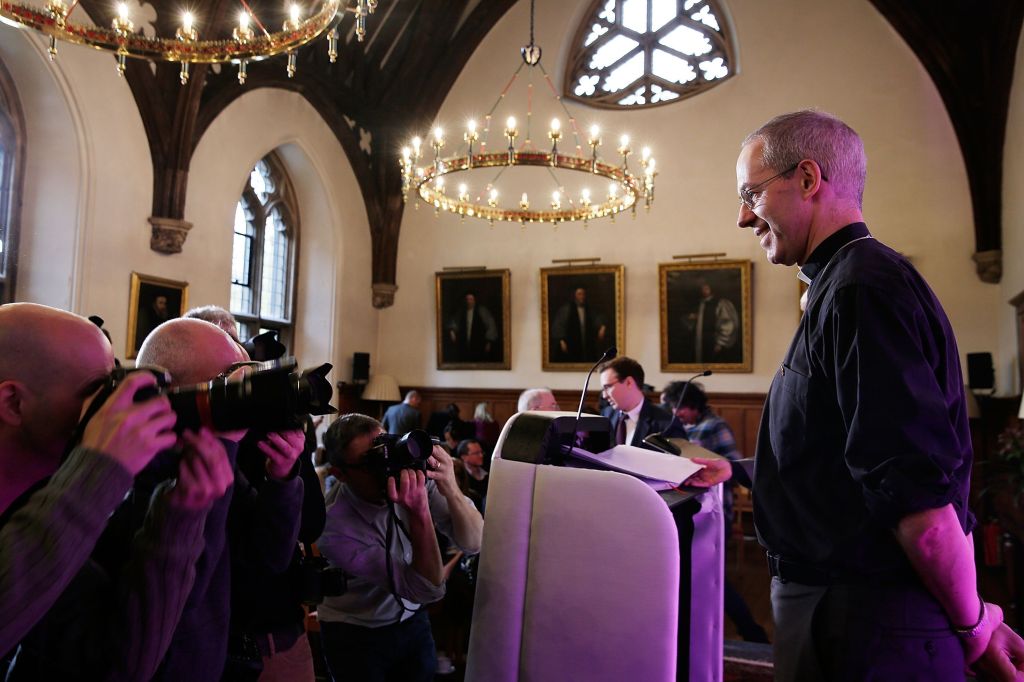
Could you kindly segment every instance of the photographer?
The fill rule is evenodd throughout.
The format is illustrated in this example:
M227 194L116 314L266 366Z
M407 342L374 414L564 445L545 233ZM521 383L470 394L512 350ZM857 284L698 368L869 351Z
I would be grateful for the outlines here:
M89 557L110 515L132 483L132 477L158 452L179 440L171 429L176 418L165 398L134 403L135 392L156 384L153 374L141 373L127 377L90 419L78 444L61 461L87 398L106 382L114 364L111 348L99 328L79 316L39 305L23 303L0 306L0 614L0 656L24 640L7 679L148 679L162 655L192 583L204 520L211 501L224 492L228 481L220 463L224 456L208 433L184 435L187 450L175 483L162 487L147 506L146 525L128 547L131 559L123 571L108 575Z
M233 481L227 493L212 507L203 534L204 546L194 585L169 648L154 679L197 682L218 682L227 661L232 565L279 573L288 568L297 539L303 483L296 475L296 461L305 444L301 430L269 434L257 443L265 458L266 479L257 491L236 467L238 443L246 431L219 434L233 472ZM243 349L223 330L203 320L178 318L160 325L143 343L138 359L139 365L158 365L169 370L172 388L208 382L223 375L233 378L245 369L235 367L249 360ZM132 494L112 524L118 527L109 534L107 562L116 566L126 559L119 552L141 524L140 511L154 489L168 478L174 453L162 453L137 477ZM261 599L263 595L253 594L250 599Z
M443 568L435 529L450 538L464 553L477 553L482 539L483 520L470 501L458 489L450 456L439 446L434 446L424 471L407 465L389 477L376 438L384 432L379 422L362 414L346 414L333 423L323 438L333 473L341 482L328 493L326 528L317 545L328 560L349 575L347 593L326 599L317 610L327 662L335 681L432 680L437 660L428 618L421 605L439 600L444 594Z

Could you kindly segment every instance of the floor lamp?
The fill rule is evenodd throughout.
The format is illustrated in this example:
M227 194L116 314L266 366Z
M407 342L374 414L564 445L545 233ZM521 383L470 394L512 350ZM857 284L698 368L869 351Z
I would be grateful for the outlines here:
M397 402L401 401L401 395L397 381L393 376L385 374L375 374L370 377L369 381L365 386L362 395L362 400L367 402L372 401L377 403L376 418L380 419L383 413L383 403L388 402Z

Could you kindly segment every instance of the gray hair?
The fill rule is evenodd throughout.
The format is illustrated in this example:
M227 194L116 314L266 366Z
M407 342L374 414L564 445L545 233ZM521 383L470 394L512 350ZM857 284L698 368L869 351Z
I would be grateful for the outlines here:
M856 202L858 208L862 208L866 174L866 156L861 138L851 127L833 115L815 110L802 110L775 117L747 136L741 145L741 149L758 140L763 144L762 152L765 165L778 173L797 164L805 158L817 162L836 195Z
M522 392L518 400L517 411L522 412L537 409L541 403L543 396L552 392L546 388L535 388L533 389L528 389Z
M237 323L233 315L227 310L219 306L213 305L206 305L188 310L182 317L187 318L199 319L213 324L219 327L229 334L233 340L238 341Z
M332 465L341 468L345 465L345 456L347 448L355 438L361 435L369 434L383 428L379 421L371 417L357 413L350 413L341 416L333 422L324 434L323 441L327 459Z

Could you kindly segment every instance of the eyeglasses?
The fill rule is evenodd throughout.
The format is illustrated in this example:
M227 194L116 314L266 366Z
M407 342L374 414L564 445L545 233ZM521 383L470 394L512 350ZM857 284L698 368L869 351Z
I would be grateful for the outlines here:
M749 210L753 210L755 206L755 196L761 193L765 187L775 180L792 172L799 167L799 162L785 170L755 185L748 187L739 190L739 196L742 204Z
M613 382L608 384L603 384L601 388L603 394L607 394L615 384L616 385L622 382L617 380Z

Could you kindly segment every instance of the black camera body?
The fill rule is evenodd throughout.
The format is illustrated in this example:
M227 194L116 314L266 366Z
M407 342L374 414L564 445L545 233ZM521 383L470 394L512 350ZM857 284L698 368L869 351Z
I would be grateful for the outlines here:
M298 577L296 585L301 602L309 606L314 606L320 603L327 597L339 596L346 593L348 585L348 576L341 568L330 566L324 557L307 555L302 557L298 565Z
M403 469L409 469L423 471L427 471L427 460L431 453L434 445L440 442L422 430L415 429L403 435L383 433L374 438L372 446L367 455L367 466L380 474L385 478L398 476Z
M217 378L201 384L168 388L166 374L160 367L142 367L131 369L116 368L94 400L80 423L73 442L78 442L87 422L129 373L136 371L151 371L157 378L157 387L140 390L134 397L135 402L143 402L157 395L166 395L177 417L174 429L179 433L187 429L196 430L204 426L216 431L256 429L266 432L276 432L302 428L305 415L329 414L337 411L328 404L333 396L333 390L326 376L332 367L329 363L300 372L295 371L297 364L294 357L257 364L254 371L237 379Z

